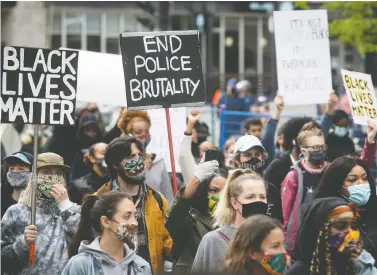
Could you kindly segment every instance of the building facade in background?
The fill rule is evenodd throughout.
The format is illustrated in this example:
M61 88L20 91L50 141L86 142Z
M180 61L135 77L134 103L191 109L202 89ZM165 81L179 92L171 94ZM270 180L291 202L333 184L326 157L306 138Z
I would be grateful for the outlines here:
M131 32L150 31L136 19L145 12L133 1L127 2L99 1L101 2L80 1L64 2L20 1L2 5L1 12L1 41L3 45L55 48L61 47L116 54L120 54L119 43L119 33L124 32ZM213 36L212 49L206 49L206 39L201 39L201 45L202 55L208 52L212 53L213 67L212 79L214 88L224 88L227 79L232 77L250 80L259 92L275 93L272 83L275 53L273 37L273 31L269 25L269 19L273 9L287 9L286 2L282 7L279 3L266 5L261 2L217 2L206 2L206 8L213 16L212 34ZM340 68L358 71L363 71L364 67L361 59L355 50L337 41L331 41L331 52L334 86L340 85ZM170 16L169 21L171 30L188 30L197 29L196 20L196 15L200 13L204 2L179 2L171 1L170 6ZM203 55L203 71L207 71L206 59Z

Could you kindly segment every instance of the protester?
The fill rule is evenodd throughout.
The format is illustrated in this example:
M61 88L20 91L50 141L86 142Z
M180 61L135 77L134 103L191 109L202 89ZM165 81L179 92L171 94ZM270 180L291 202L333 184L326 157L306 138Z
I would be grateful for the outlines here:
M87 115L93 115L98 123L102 135L105 131L105 125L101 112L100 112L97 104L93 102L90 102L80 111L79 116L80 117Z
M357 225L357 210L351 206L343 199L337 198L315 199L305 214L300 230L298 233L294 252L294 256L297 260L288 271L285 275L320 275L325 274L346 275L350 274L361 275L373 275L377 274L377 270L374 266L375 260L367 251L363 249L363 245L359 238L360 234Z
M284 135L283 133L285 125L284 124L280 126L277 131L276 141L275 150L275 158L277 158L283 156L286 152L286 150L283 145L284 139Z
M77 255L70 259L63 272L62 275L95 275L99 274L108 275L145 275L152 274L149 264L143 259L136 255L133 239L137 230L136 209L132 199L122 192L110 192L101 196L92 195L86 199L82 207L79 227L73 239L70 251L70 256ZM94 229L99 236L95 238L91 236Z
M172 202L174 197L172 183L166 168L164 160L162 157L154 153L144 154L145 174L145 182L149 185L156 191L161 192L167 200L169 204ZM118 122L118 126L122 132L122 136L132 136L140 140L143 144L146 151L152 138L149 132L151 125L151 121L147 112L142 110L136 111L130 111L125 108Z
M277 125L279 121L281 113L284 108L284 99L281 95L277 95L274 101L276 106L276 110L272 117L268 121L264 133L263 137L261 140L262 133L262 124L260 120L256 120L251 118L246 121L244 125L246 131L245 135L251 135L251 132L253 131L258 135L257 138L260 139L262 144L266 150L266 157L264 161L266 166L267 167L271 161L275 158L275 136Z
M165 221L165 213L168 209L168 205L164 196L145 183L144 147L139 139L132 137L118 137L109 143L106 149L105 156L105 160L110 176L110 181L105 184L97 191L97 195L101 195L109 192L118 190L126 194L131 197L135 205L137 213L136 214L138 225L136 236L136 254L151 264L152 272L157 275L164 273L164 259L170 259L172 243L172 239L164 225Z
M242 170L240 169L233 172L227 181L219 199L219 203L214 213L215 225L221 227L205 235L200 243L192 268L192 272L211 272L220 271L224 259L225 253L234 234L237 228L239 228L246 218L252 215L259 214L267 214L268 210L267 197L267 186L261 177L251 170Z
M189 114L185 132L181 140L179 154L178 159L182 174L183 178L184 184L187 184L192 177L196 170L197 165L196 162L196 156L192 152L193 146L198 146L197 159L200 159L199 155L204 153L204 145L202 148L201 153L199 153L199 145L194 145L198 143L198 138L194 129L195 125L199 124L200 114L200 110L191 110ZM209 147L212 148L212 146Z
M280 191L281 187L281 184L290 170L293 164L294 164L300 160L301 151L296 140L299 133L304 125L309 122L313 121L313 119L308 117L300 117L291 119L287 122L284 125L283 135L284 139L283 143L283 147L287 152L282 156L275 159L271 163L267 168L265 172L264 178L269 182L276 186ZM332 120L332 115L335 110L337 103L337 96L332 91L329 95L329 102L326 107L326 112L321 121L321 125L315 122L316 127L322 130L322 133L326 136L331 126Z
M377 256L377 221L375 216L377 205L376 187L372 176L368 167L364 161L358 159L347 157L340 157L334 161L323 175L314 195L315 198L319 198L336 197L343 198L345 201L352 202L359 208L361 227L359 228L361 233L361 239L366 250L376 258Z
M17 203L20 197L21 192L25 190L27 184L27 180L32 170L33 156L25 152L17 152L4 158L7 173L6 174L6 181L1 184L1 218L5 214L6 210L11 206Z
M219 166L218 161L214 160L199 164L193 176L185 187L181 188L175 198L170 208L166 225L173 239L173 255L174 267L173 271L188 272L191 268L193 262L199 245L201 240L206 233L212 231L214 228L212 217L218 202L220 193L224 187L227 175L218 175Z
M263 134L263 126L261 120L258 118L251 117L244 121L244 130L245 134L250 135L256 136L258 139L262 140Z
M284 231L286 235L286 248L289 253L293 252L294 243L298 227L301 221L301 217L305 207L311 202L313 192L317 186L322 175L327 166L326 157L327 146L325 142L323 134L313 121L305 124L297 138L297 141L304 159L293 165L293 169L288 173L281 186L281 196L284 224Z
M283 272L290 263L290 259L285 250L284 245L284 235L281 224L280 222L265 215L255 215L245 220L235 235L229 249L226 254L224 262L224 269L229 271L231 274L244 275L252 274L263 275L276 275L283 274Z
M206 141L202 142L199 146L199 156L200 160L203 158L204 154L207 150L216 150L216 146L211 142L209 141Z
M257 100L257 91L252 89L252 84L250 81L246 80L241 80L236 84L236 88L237 92L238 93L240 98L244 99L244 102L248 111L249 109L250 111L250 107L254 105Z
M26 129L25 130L21 136L22 146L21 151L26 153L33 154L34 148L34 125L27 125ZM39 130L38 137L39 135L38 142L38 152L40 152L44 147L48 137L46 129L46 127L44 127L38 126Z
M108 144L102 143L96 143L89 148L89 152L84 155L84 163L91 166L92 170L86 175L73 181L73 184L70 185L68 190L71 201L81 205L84 196L88 194L92 194L98 190L102 185L109 181L109 177L106 164L104 158L105 151Z
M94 115L90 114L86 114L88 115L81 116L79 120L77 134L77 148L75 153L70 163L72 167L69 180L70 185L74 180L86 175L91 171L90 167L84 163L84 155L88 152L90 147L94 144L100 142L102 138L101 131L99 127L99 123Z
M225 142L224 147L224 148L225 166L229 168L233 166L232 161L232 160L234 156L234 148L235 150L236 139L232 137Z
M244 169L251 169L263 177L263 173L265 166L265 162L267 157L267 153L261 143L259 139L251 135L245 135L238 139L235 146L235 153L233 161L235 168ZM283 221L282 212L282 208L280 195L278 190L275 186L268 182L266 182L268 186L267 200L269 205L272 216L277 218L278 220Z
M2 263L7 263L2 265L3 271L13 274L43 274L60 275L65 265L68 261L68 244L76 230L80 219L80 206L71 202L68 197L66 189L66 180L65 173L69 167L63 164L63 160L61 156L53 153L44 153L38 155L37 164L36 219L36 225L30 225L31 220L32 194L32 184L30 179L26 189L22 194L19 203L12 206L7 210L1 221L1 247ZM36 251L34 265L28 265L29 245L34 242Z
M349 136L349 129L351 125L351 121L348 115L344 111L340 110L335 110L332 121L333 127L333 131L329 133L326 139L326 143L328 147L327 161L333 162L336 158L341 157L347 155L355 155L356 153L355 146L353 140Z

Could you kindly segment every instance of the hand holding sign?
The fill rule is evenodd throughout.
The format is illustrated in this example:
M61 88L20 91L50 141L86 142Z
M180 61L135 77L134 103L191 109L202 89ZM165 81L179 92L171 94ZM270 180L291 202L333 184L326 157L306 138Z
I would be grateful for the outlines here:
M375 143L375 139L377 132L377 126L376 121L370 120L369 118L367 128L367 139L369 144L373 144Z
M37 238L38 233L37 228L35 225L30 225L26 227L25 226L24 234L24 238L25 242L29 245L34 242Z
M279 112L282 112L284 108L285 104L284 103L284 97L278 94L275 98L274 102L275 102L276 107Z

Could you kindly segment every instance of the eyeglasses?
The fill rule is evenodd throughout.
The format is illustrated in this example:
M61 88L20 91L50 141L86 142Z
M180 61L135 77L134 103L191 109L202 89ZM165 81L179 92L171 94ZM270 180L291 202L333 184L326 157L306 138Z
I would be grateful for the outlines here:
M308 149L312 151L326 151L328 148L327 144L323 144L325 145L321 145L309 146L304 147L304 149Z

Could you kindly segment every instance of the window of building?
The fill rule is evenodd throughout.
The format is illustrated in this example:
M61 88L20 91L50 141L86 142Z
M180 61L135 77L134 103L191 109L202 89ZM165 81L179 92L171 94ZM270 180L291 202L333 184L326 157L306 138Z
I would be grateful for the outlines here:
M148 31L143 25L136 20L136 14L131 11L128 13L119 12L85 11L82 12L61 10L52 10L49 35L51 48L57 48L62 47L99 52L103 52L116 54L120 54L119 35L123 32Z

